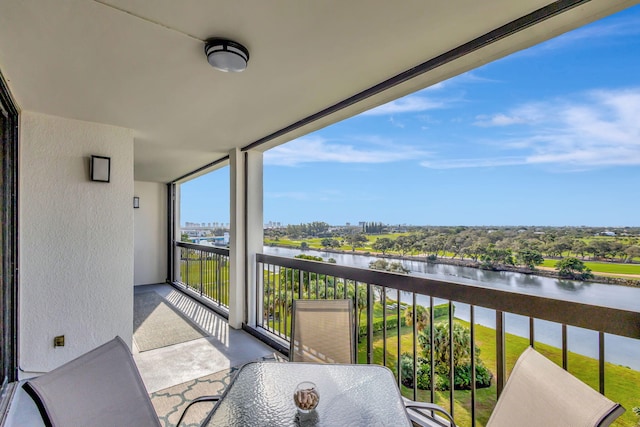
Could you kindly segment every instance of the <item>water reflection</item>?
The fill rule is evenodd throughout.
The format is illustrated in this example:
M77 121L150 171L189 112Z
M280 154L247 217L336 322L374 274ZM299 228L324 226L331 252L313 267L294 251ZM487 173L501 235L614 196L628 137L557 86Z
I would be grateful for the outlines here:
M532 275L524 275L519 282L519 286L523 287L532 288L539 288L542 286L542 282L540 281L538 276Z
M584 291L590 287L591 283L587 282L578 282L566 280L556 280L558 288L569 291L580 292Z

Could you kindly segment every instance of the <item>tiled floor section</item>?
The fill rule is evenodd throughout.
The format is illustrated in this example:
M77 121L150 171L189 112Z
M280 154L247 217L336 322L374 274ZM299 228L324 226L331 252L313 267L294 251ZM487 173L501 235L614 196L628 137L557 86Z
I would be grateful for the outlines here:
M135 292L153 290L162 296L181 312L188 317L202 329L211 335L208 337L157 349L141 352L134 346L133 351L135 360L148 392L151 393L232 367L241 365L247 362L272 355L275 350L243 331L229 328L227 321L209 309L168 285L147 285L135 287Z

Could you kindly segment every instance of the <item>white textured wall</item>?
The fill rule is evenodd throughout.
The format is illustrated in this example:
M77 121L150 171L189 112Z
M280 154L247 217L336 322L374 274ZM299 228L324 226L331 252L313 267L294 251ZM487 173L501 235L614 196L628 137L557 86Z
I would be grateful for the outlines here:
M132 339L133 317L133 290L134 240L132 199L134 186L133 175L133 132L127 129L22 111L20 123L19 202L20 269L19 356L21 370L29 372L48 371L119 334L129 344ZM111 157L111 183L90 182L89 177L89 158L91 154ZM53 348L53 336L65 334L65 347Z
M134 210L135 247L134 252L134 284L138 285L142 284L163 283L167 277L167 211L167 205L166 184L136 181L134 185L134 195L140 198L140 208Z

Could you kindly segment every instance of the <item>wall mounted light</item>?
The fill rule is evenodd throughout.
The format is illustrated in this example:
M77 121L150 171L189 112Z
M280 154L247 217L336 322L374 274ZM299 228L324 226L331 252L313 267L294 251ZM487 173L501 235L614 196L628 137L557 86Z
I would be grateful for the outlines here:
M91 181L106 182L110 182L110 158L108 157L99 156L91 155L90 171Z
M230 40L219 38L211 38L206 41L204 50L210 65L219 70L225 72L241 72L246 69L249 58L249 52L244 46L236 42Z
M135 196L137 197L133 197L133 208L138 208L140 207L139 202L139 197Z

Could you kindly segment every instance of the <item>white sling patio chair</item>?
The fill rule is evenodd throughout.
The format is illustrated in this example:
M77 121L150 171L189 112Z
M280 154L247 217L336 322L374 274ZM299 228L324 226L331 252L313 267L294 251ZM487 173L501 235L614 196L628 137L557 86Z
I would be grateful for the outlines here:
M339 299L337 300L294 300L292 311L292 327L289 360L293 362L341 363L349 364L355 363L354 340L353 305L352 301L348 299Z
M46 426L65 427L92 426L97 427L118 426L159 427L160 423L129 349L119 336L48 373L25 382L23 388L35 402Z
M530 347L518 359L488 422L486 427L542 427L607 427L626 410L623 407L602 395ZM429 411L433 408L433 404L423 404L419 402L406 403L411 418L415 425L455 425L452 421L443 423L444 418L440 419L438 424L434 424L430 421L425 422L431 415L420 411L418 416L414 409ZM442 412L442 407L437 409ZM446 418L451 418L447 413Z

